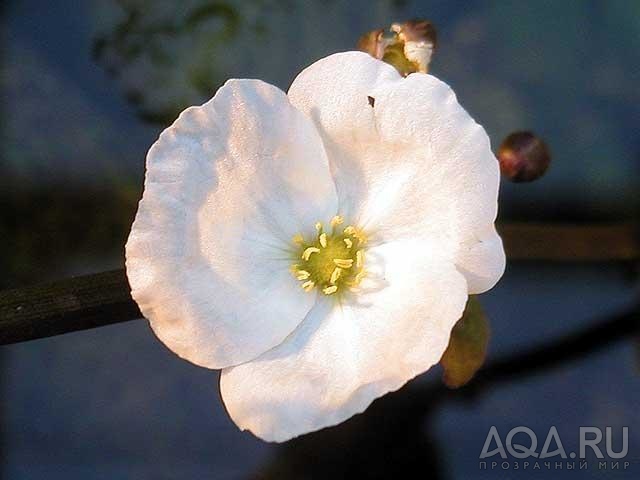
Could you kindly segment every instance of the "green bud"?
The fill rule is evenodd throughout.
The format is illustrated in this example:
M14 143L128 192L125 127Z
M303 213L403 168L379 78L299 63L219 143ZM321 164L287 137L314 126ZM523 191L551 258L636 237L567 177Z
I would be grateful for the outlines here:
M470 296L462 317L456 324L452 331L449 344L441 360L444 371L443 380L446 385L451 388L458 388L469 382L484 362L487 350L489 337L489 323L476 296Z

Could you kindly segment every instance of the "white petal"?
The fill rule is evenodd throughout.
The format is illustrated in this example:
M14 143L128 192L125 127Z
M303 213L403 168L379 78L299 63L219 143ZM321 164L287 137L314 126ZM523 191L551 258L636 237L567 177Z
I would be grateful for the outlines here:
M289 270L292 259L289 250L293 235L306 227L312 230L316 221L330 219L336 212L337 198L321 141L312 123L290 104L285 94L277 88L256 80L235 80L227 82L205 105L186 109L171 127L165 130L148 153L144 194L126 247L127 271L133 296L158 337L178 355L202 366L220 368L250 360L278 344L301 322L315 301L314 296L303 292Z
M492 287L504 271L504 254L501 243L492 226L496 217L499 180L499 168L486 133L459 104L454 93L447 85L431 75L413 74L403 80L390 66L361 53L347 52L322 59L304 70L294 82L289 91L291 102L314 119L323 137L337 188L341 211L366 228L381 241L420 236L431 242L436 241L467 277L471 293L479 293Z
M357 298L357 303L336 304L327 298L317 304L304 321L282 344L252 361L223 371L220 382L221 393L229 414L239 427L269 441L283 441L295 436L339 423L364 410L376 398L398 388L439 361L448 344L451 329L462 314L467 296L466 280L452 264L417 242L395 242L376 247L367 253L368 263L373 259L378 273L366 288L378 285Z
M457 255L456 263L458 270L466 276L470 294L479 294L491 289L502 276L506 265L506 259L501 239L493 224L489 224L484 231L477 229L474 236L468 237L466 242L460 245Z

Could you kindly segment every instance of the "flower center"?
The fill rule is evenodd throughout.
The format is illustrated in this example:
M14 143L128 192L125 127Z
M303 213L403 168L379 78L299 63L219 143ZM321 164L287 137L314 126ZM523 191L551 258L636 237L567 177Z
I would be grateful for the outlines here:
M322 223L315 224L317 234L313 240L309 241L299 234L294 237L293 241L296 246L296 260L292 268L292 272L301 283L301 287L306 291L310 291L317 287L326 295L332 295L353 289L357 286L365 275L364 264L364 247L366 239L362 231L350 225L342 228L343 217L337 216L330 221L331 232L325 232Z

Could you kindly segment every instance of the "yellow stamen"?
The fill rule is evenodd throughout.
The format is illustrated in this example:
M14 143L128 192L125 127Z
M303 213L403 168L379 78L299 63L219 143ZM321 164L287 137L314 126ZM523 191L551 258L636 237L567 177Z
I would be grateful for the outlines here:
M322 247L325 248L327 247L327 237L326 233L322 233L319 237L319 241Z
M335 258L337 259L333 259L334 264L338 267L347 269L352 267L353 263L353 259L343 259Z
M308 271L300 270L298 272L297 270L296 278L299 280L306 280L310 277L310 273Z
M334 285L326 287L322 290L324 294L329 295L330 295L336 292L338 288L336 285Z
M334 295L338 298L343 291L355 288L364 276L365 260L364 235L363 231L353 225L344 225L344 219L339 214L330 219L329 231L325 231L322 222L317 222L315 226L317 233L315 237L310 238L300 233L293 236L293 246L294 256L291 267L292 276L299 281L303 291L314 293L316 289L327 295ZM302 258L297 261L295 257Z
M340 277L342 270L341 268L337 267L333 270L333 271L330 278L330 282L331 284L335 284L339 277Z
M330 224L333 228L334 227L343 223L343 217L339 215L336 215L331 219Z
M311 255L311 254L315 253L320 252L320 249L316 247L307 247L302 254L302 259L305 259L303 260L308 261Z

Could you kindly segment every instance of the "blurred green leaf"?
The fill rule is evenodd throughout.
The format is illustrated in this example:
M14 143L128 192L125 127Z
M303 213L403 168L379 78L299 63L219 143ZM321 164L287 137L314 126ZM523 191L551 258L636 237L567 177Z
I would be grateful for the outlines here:
M443 368L443 381L449 388L458 388L470 381L484 362L486 355L490 330L487 318L477 297L470 296L462 317L453 328L449 344L441 360Z

